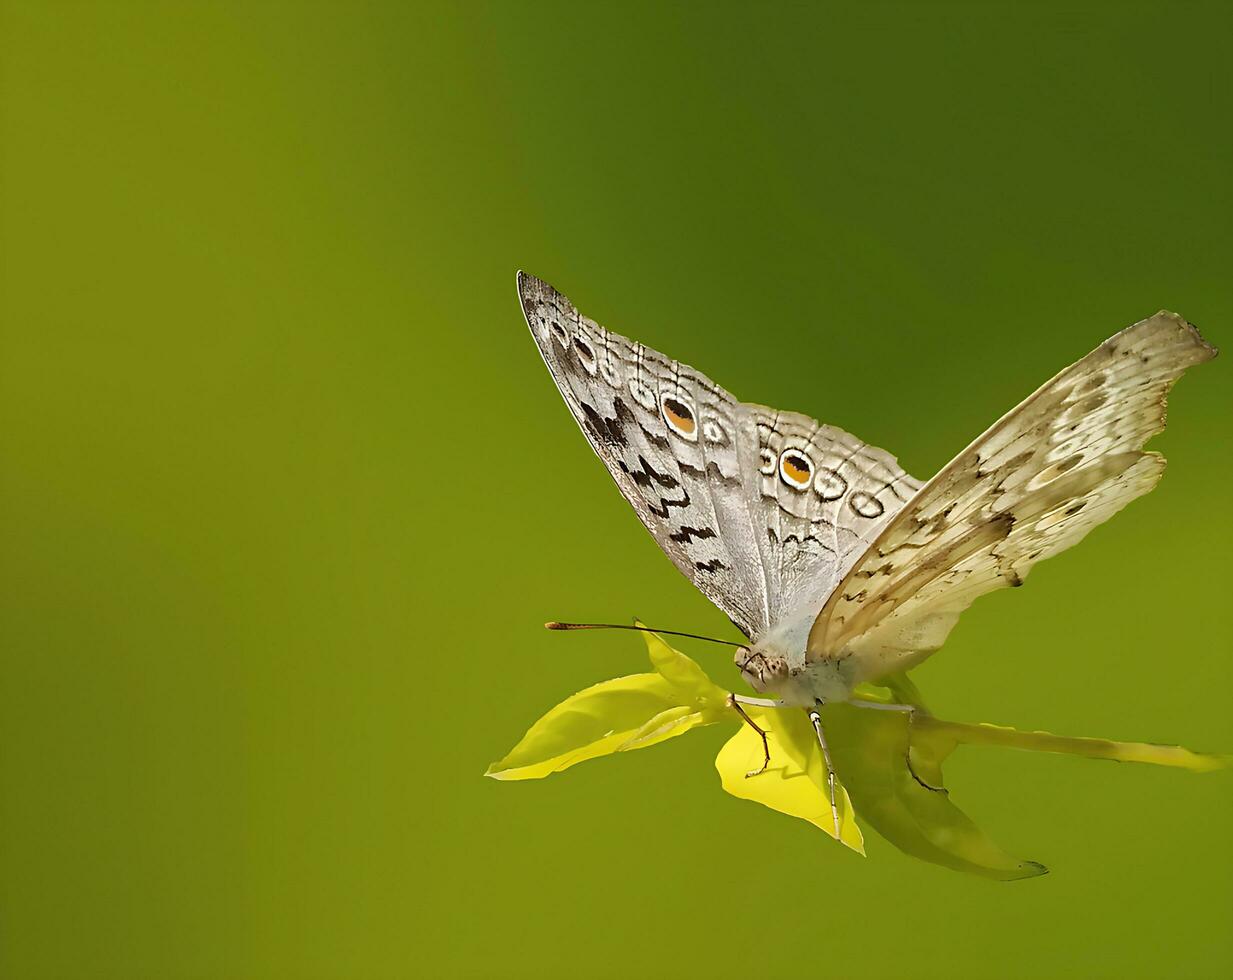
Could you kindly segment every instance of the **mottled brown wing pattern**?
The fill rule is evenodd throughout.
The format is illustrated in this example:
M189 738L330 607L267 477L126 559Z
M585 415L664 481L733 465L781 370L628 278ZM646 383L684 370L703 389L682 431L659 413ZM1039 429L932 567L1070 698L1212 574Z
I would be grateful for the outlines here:
M1186 368L1216 356L1192 325L1173 313L1162 312L1122 331L1051 380L990 428L932 479L882 530L870 548L853 565L817 617L809 636L809 660L855 658L854 680L871 679L911 666L940 646L960 614L977 596L1001 587L1020 585L1034 563L1076 544L1089 530L1153 487L1163 472L1164 458L1141 450L1147 439L1164 428L1166 393Z
M741 464L741 448L753 440L752 427L731 395L697 371L581 317L569 300L541 280L519 273L519 292L531 332L561 393L592 446L659 545L679 569L748 636L760 633L768 626L768 598L761 543L756 538L750 504L751 495Z

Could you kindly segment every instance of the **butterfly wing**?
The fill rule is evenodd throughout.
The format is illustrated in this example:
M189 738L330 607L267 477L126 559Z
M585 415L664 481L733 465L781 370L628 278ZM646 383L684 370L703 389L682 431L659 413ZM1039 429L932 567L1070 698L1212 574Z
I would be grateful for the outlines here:
M774 559L768 569L773 595L771 622L810 623L843 573L923 484L906 474L893 456L843 431L799 414L748 404L743 406L752 418L757 439L756 508Z
M790 607L807 600L819 607L849 561L918 486L888 455L839 430L803 416L741 403L700 372L582 317L565 296L535 277L519 273L518 284L524 314L551 375L591 445L662 549L682 572L749 637L763 634Z
M533 276L518 274L519 295L533 337L556 384L591 445L658 544L679 569L748 636L764 630L769 614L765 554L754 532L742 459L753 436L735 398L702 374L582 317L566 297Z
M914 665L941 645L960 614L977 596L1001 587L1020 585L1033 564L1072 546L1089 531L1155 485L1164 469L1161 455L1141 451L1146 441L1164 428L1166 393L1186 368L1216 356L1190 323L1164 311L1123 330L1051 380L990 428L932 479L884 528L830 596L810 631L807 656L810 660L855 658L851 675L857 680L873 679Z

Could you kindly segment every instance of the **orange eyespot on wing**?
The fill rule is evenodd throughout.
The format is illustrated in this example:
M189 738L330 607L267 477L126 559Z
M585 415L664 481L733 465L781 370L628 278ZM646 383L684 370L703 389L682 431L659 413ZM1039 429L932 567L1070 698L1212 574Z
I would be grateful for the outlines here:
M781 454L779 463L780 475L787 484L795 489L802 490L809 486L813 473L813 467L811 462L802 452L792 449L787 449Z
M692 408L680 399L665 395L661 401L661 407L664 419L670 428L679 435L688 439L696 439L697 431L697 422Z

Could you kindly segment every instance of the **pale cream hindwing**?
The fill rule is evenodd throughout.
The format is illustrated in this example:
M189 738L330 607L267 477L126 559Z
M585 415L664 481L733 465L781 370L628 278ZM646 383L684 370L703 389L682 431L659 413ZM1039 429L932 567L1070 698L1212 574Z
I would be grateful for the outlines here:
M743 404L698 371L610 331L580 315L568 299L539 279L520 273L518 290L532 334L560 391L591 444L647 528L678 568L748 636L760 636L787 611L809 601L816 610L853 558L919 485L901 471L892 457L839 430L802 416Z
M1164 428L1166 393L1186 368L1216 356L1192 325L1173 313L1163 312L1123 330L1051 380L988 430L941 471L890 521L837 587L815 621L809 637L808 659L849 659L853 681L874 679L914 665L941 645L960 614L977 596L1001 587L1020 585L1033 564L1069 547L1132 500L1152 489L1164 471L1161 455L1141 451L1147 439Z

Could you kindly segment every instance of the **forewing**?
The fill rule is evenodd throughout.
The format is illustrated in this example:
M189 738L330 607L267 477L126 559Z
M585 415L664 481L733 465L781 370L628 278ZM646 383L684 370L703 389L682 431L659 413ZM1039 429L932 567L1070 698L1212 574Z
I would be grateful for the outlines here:
M748 636L764 631L769 621L768 591L761 546L752 511L753 473L743 473L740 461L756 438L751 421L732 396L701 373L582 317L566 297L536 278L520 272L518 282L523 309L534 338L556 384L592 446L661 548L684 574Z
M787 613L809 608L808 623L845 570L920 485L900 469L894 458L843 431L801 415L742 403L697 370L610 331L581 315L566 297L535 277L519 274L519 293L532 334L560 391L594 449L657 542L680 570L749 636L760 636Z
M988 430L933 478L884 528L830 596L809 633L809 660L855 657L853 678L870 679L913 665L941 645L960 614L976 597L999 587L1020 585L1033 564L1078 542L1089 530L1156 485L1165 465L1161 455L1141 451L1147 439L1164 428L1166 393L1186 368L1216 356L1192 325L1177 315L1163 311L1124 330L1052 379Z

